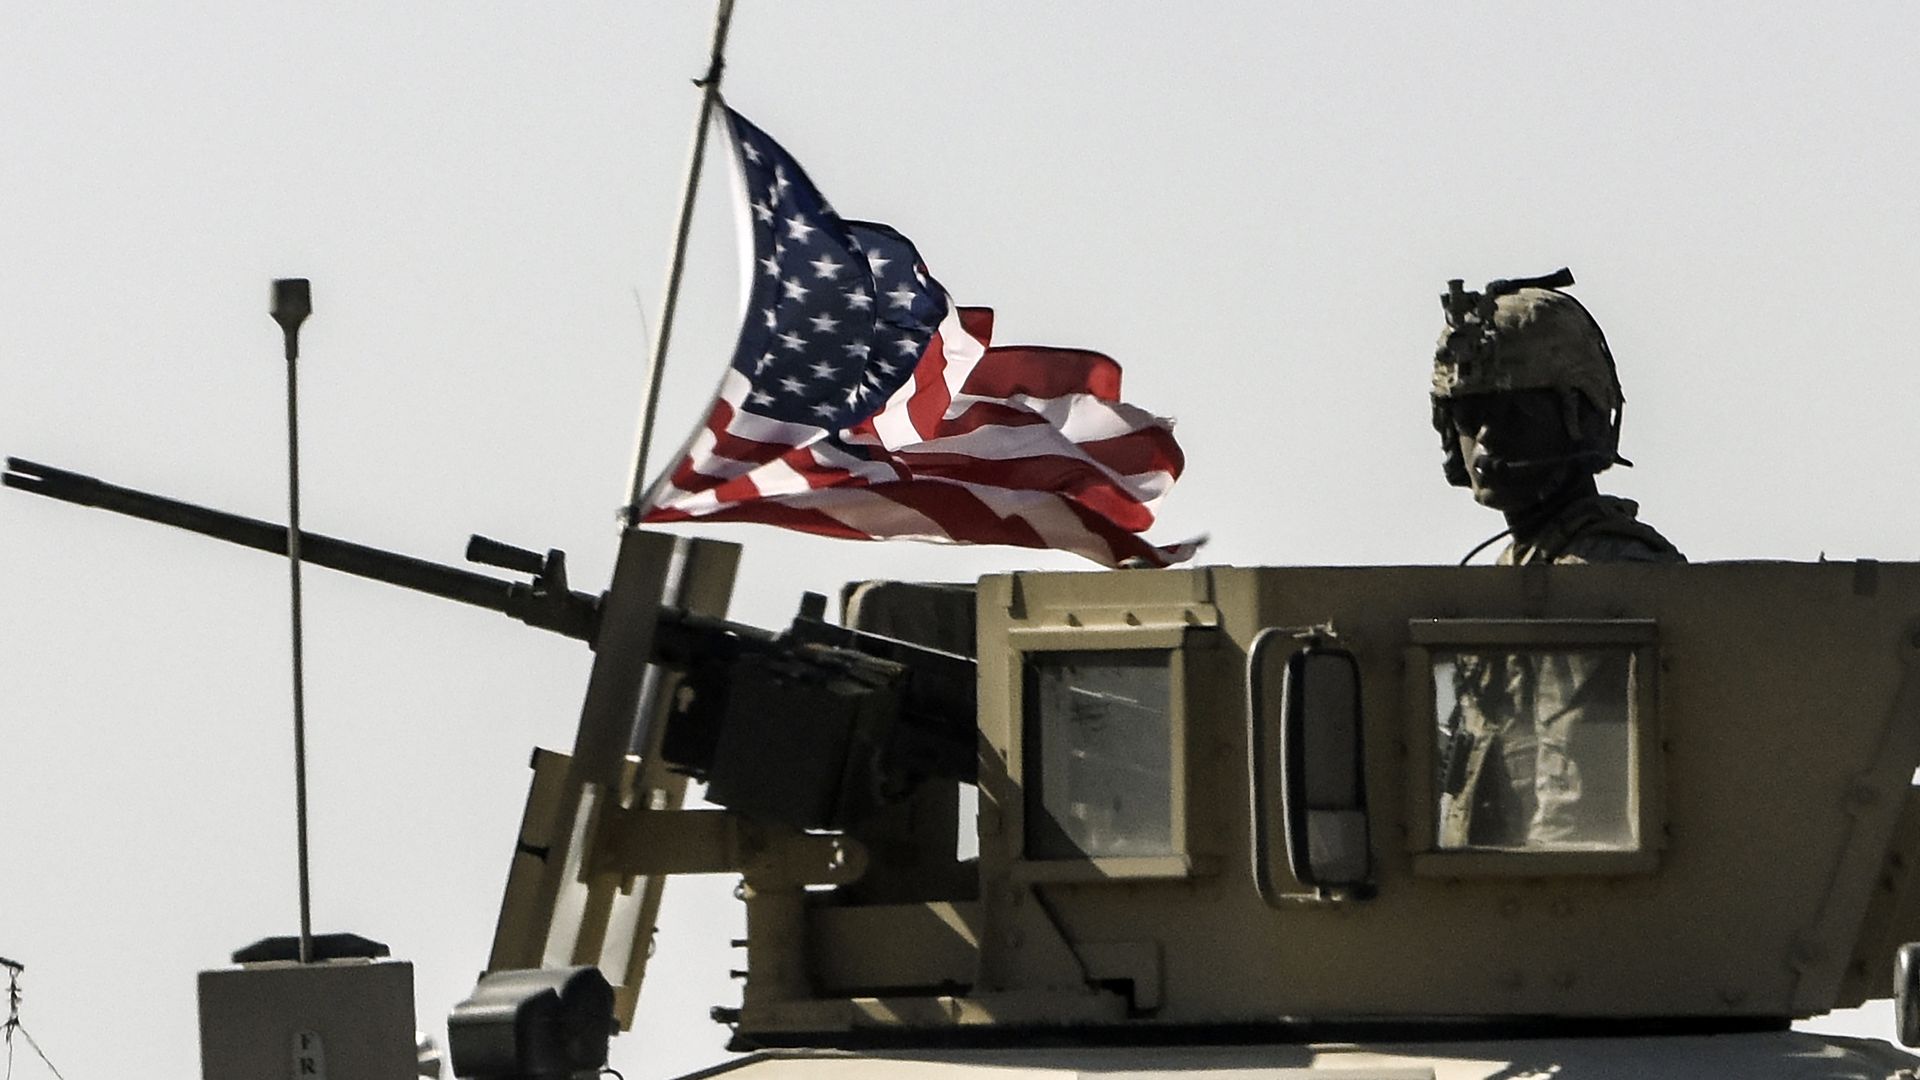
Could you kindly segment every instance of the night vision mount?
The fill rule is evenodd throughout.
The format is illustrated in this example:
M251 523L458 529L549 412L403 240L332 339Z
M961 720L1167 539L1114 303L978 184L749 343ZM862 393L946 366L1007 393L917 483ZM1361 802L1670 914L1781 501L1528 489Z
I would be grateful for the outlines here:
M1469 315L1476 317L1483 330L1491 326L1495 302L1502 296L1511 294L1525 288L1563 289L1574 284L1575 280L1569 268L1563 267L1549 274L1528 278L1492 280L1479 292L1464 290L1464 279L1449 279L1447 292L1440 296L1442 307L1446 311L1449 326L1455 330L1466 329Z

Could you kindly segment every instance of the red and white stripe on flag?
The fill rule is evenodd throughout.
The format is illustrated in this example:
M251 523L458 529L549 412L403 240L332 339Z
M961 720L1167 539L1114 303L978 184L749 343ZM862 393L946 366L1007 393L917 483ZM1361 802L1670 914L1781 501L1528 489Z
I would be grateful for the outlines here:
M1191 557L1199 543L1154 546L1137 535L1153 523L1155 509L1185 464L1168 421L1119 400L1121 367L1109 357L1085 350L991 345L991 310L951 306L908 379L877 412L838 432L761 416L740 407L754 388L744 374L729 368L708 418L680 459L650 490L643 521L752 521L836 537L1008 545L1073 551L1100 564L1165 566Z

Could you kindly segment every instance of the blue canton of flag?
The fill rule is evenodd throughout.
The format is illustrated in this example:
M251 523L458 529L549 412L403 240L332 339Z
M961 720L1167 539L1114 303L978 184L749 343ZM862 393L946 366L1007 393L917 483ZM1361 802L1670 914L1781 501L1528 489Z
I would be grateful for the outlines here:
M928 275L912 242L886 226L840 219L788 152L737 113L726 109L748 194L756 269L746 318L732 366L752 383L742 408L773 419L833 429L845 428L878 410L909 376L947 310L946 295Z

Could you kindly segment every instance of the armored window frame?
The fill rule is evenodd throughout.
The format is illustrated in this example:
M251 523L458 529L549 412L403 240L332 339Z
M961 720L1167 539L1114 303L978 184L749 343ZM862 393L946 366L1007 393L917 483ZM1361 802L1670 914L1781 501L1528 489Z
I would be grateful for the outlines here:
M1406 657L1407 833L1414 874L1432 877L1512 876L1545 877L1572 875L1629 876L1655 872L1665 835L1663 746L1658 711L1659 642L1656 621L1643 619L1420 619L1410 621ZM1616 850L1557 850L1489 848L1446 849L1439 846L1436 733L1439 727L1434 667L1435 654L1490 648L1535 650L1618 649L1628 654L1627 715L1630 814L1634 825L1635 847Z
M1012 880L1029 882L1182 879L1197 873L1189 837L1188 721L1186 704L1190 682L1189 628L1145 627L1046 627L1013 629L1008 636L1014 659L1014 737L1010 740L1008 769L1022 796L1007 808L1007 823L1014 853L1007 869ZM1039 857L1029 854L1027 822L1029 803L1039 788L1029 782L1034 750L1045 735L1036 716L1031 715L1027 673L1031 656L1065 652L1122 652L1164 656L1168 675L1168 705L1170 850L1169 854L1130 856Z

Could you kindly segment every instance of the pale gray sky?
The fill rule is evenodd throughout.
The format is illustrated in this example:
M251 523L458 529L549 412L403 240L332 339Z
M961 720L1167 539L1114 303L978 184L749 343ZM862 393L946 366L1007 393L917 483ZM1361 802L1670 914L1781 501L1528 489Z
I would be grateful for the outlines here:
M996 339L1099 348L1124 363L1129 399L1177 419L1190 466L1154 537L1213 536L1202 561L1244 564L1450 562L1500 523L1443 482L1424 391L1442 284L1573 268L1619 359L1628 399L1623 450L1640 465L1603 478L1696 559L1920 556L1917 281L1920 277L1920 9L1908 4L1292 5L740 2L730 52L729 101L791 149L838 208L906 231L958 301L997 308ZM209 2L10 6L0 44L0 451L263 518L284 517L282 368L266 302L271 277L312 277L317 311L303 335L304 515L309 528L452 563L470 531L569 553L581 588L605 582L629 462L646 348L634 292L655 312L712 13L711 4L345 3L300 7ZM191 1076L197 1068L193 973L255 938L296 929L284 569L274 558L9 492L0 497L0 951L29 964L23 1019L67 1076ZM415 963L421 1026L438 1029L484 960L534 744L568 744L588 665L585 648L484 613L315 570L306 579L316 925L371 935ZM717 880L674 883L640 1029L615 1046L628 1078L671 1075L710 1061L724 1035L705 1010L738 997L725 975L738 908ZM1083 565L1039 552L826 541L738 525L711 533L746 543L735 616L781 625L802 593L863 575L960 579L1009 568ZM656 457L696 420L729 350L737 298L725 185L702 199Z

